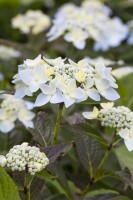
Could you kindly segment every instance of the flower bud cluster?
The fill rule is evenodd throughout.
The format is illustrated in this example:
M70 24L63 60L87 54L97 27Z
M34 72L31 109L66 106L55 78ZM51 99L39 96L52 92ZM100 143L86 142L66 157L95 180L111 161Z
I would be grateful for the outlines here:
M40 152L39 148L38 148L34 146L29 146L28 143L22 143L21 145L17 145L12 148L6 156L7 162L7 167L11 168L13 172L14 171L19 171L28 170L28 172L32 175L33 175L37 172L41 171L42 170L49 164L49 160L44 153Z
M123 24L123 23L119 17L110 17L111 13L112 13L111 9L99 1L97 0L84 0L80 6L77 6L71 3L67 4L64 4L57 12L53 20L53 25L49 32L48 33L49 41L55 40L57 38L64 35L64 39L68 42L72 42L75 47L79 49L84 49L86 44L86 40L89 38L93 39L95 41L94 46L94 50L96 51L101 50L105 51L109 49L111 47L115 47L119 45L126 37L128 33L128 26Z
M133 125L133 112L128 108L124 106L118 106L120 107L104 108L99 111L98 119L101 121L101 125L104 126L112 127L116 129L117 131L123 129L128 128L126 129L130 129Z

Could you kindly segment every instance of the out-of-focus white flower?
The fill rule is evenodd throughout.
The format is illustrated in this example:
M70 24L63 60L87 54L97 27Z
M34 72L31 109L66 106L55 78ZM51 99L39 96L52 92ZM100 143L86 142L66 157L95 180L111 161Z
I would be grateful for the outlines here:
M106 68L103 63L97 63L93 66L89 65L86 59L80 61L76 63L71 60L66 61L66 59L62 59L61 57L54 59L41 58L40 54L36 59L32 60L26 60L23 64L19 66L18 70L18 74L15 75L13 81L16 85L16 89L15 96L17 98L23 98L25 95L32 96L34 92L39 91L38 96L35 102L35 106L40 106L44 105L49 102L54 104L64 102L65 106L68 107L75 103L77 103L85 100L89 97L95 101L100 101L100 94L104 97L109 100L115 100L119 98L118 94L114 88L117 88L114 78L110 74L112 68Z
M72 42L76 48L80 49L84 49L85 47L86 42L85 41L88 37L89 35L87 34L89 33L81 29L77 28L74 29L70 30L70 32L66 33L64 37L65 40L69 42Z
M127 42L129 45L133 45L133 20L130 20L127 24L129 28L129 33L128 37Z
M0 156L0 166L4 167L7 163L7 160L5 156L1 155Z
M32 121L32 120L35 116L35 114L34 113L30 111L31 107L31 105L29 109L29 104L30 102L27 103L27 102L21 99L15 99L13 95L4 94L0 97L3 98L2 102L0 106L0 131L4 133L10 132L15 126L15 122L17 119L21 122L22 122L23 124L26 128L31 127L31 129L34 125Z
M3 73L0 73L0 81L3 81L4 80L4 76Z
M129 129L126 128L121 130L118 132L118 135L124 139L124 142L128 150L131 151L133 150L133 126Z
M51 23L50 18L46 15L40 10L36 10L34 11L32 10L28 10L24 15L20 14L19 14L15 17L12 19L12 26L13 28L17 28L21 30L22 33L29 34L30 32L34 35L36 35L40 33L49 28L49 27Z
M13 58L17 58L21 56L19 55L21 55L19 51L14 49L14 48L3 45L0 45L0 59L5 60L9 60Z
M111 74L115 77L115 78L120 79L128 75L133 73L133 67L127 66L123 67L122 67L112 70Z
M94 65L98 62L102 62L106 65L104 66L115 65L123 65L124 63L124 61L122 60L115 61L105 58L101 56L95 58L85 57L85 58L90 65Z
M80 7L77 6L71 3L63 5L57 12L53 21L53 25L47 35L48 37L48 41L50 41L54 40L59 37L64 35L64 39L69 42L72 42L75 47L79 49L84 49L86 43L86 39L90 38L94 40L95 41L94 46L94 50L97 51L99 50L106 51L111 47L115 47L119 45L126 37L128 33L128 26L123 24L120 18L116 17L110 19L111 9L106 6L102 3L97 0L91 0L87 1L87 0L82 3Z
M15 145L9 152L6 156L7 157L1 156L0 157L0 166L2 163L3 167L6 165L7 165L7 167L11 168L12 171L23 171L27 169L30 174L33 175L37 172L38 172L44 169L49 164L49 160L46 156L45 153L41 152L40 153L40 149L34 146L29 146L28 143L25 142L20 145ZM2 161L1 159L2 157Z

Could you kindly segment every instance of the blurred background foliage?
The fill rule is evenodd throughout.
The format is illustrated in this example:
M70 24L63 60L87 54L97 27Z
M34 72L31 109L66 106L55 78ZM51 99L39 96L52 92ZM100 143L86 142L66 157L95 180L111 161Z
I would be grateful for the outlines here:
M4 73L5 79L0 82L0 90L7 90L13 92L13 86L11 82L13 75L17 73L17 65L22 63L22 60L29 58L34 58L40 53L48 57L53 58L60 56L72 58L75 62L87 56L94 58L98 56L102 56L113 61L123 60L127 66L133 66L133 45L129 45L124 41L118 48L112 48L105 52L100 51L94 52L92 48L92 41L88 41L85 50L78 50L70 43L65 42L61 37L55 41L48 43L46 36L46 32L33 37L29 39L29 38L18 30L11 27L11 19L19 13L24 13L29 9L35 10L40 9L52 18L54 14L61 5L68 2L74 3L80 6L81 0L15 0L0 0L0 44L4 44L13 47L21 52L21 57L19 58L6 61L0 60L0 72ZM72 149L66 157L60 163L70 180L67 183L73 192L79 193L79 188L83 188L87 180L87 173L82 168L76 157L75 149ZM88 192L85 200L89 200L91 195L96 195L98 190L102 187L101 194L109 193L113 194L112 199L126 200L133 199L133 194L131 190L127 190L127 196L116 197L118 193L126 195L125 191L123 192L119 181L114 183L105 179L100 181L96 186L91 186L94 193ZM18 144L24 141L30 141L34 133L30 131L18 126L15 131L14 131L9 134L0 134L0 151L3 152L8 151L13 145ZM133 168L133 152L128 152L123 145L121 147L114 150L111 155L111 161L106 162L107 167L113 168L116 170L120 170L121 168L128 167L132 172ZM133 18L133 0L101 0L113 10L113 16L119 16L123 21L125 23ZM133 111L133 73L117 81L119 86L118 91L121 97L121 100L116 101L116 105L123 105L127 106ZM82 110L90 109L95 105L83 104L77 104L64 111L64 120L68 123L72 121L83 121L78 117ZM63 200L67 197L57 195L61 193L66 194L66 192L60 185L60 184L45 175L46 180L46 185L50 186L53 195L57 194L53 199ZM57 106L48 106L34 110L37 112L41 110L48 112L51 119L55 120L57 110ZM96 134L100 136L103 131L108 132L109 136L105 136L110 138L110 130L103 130L103 128L99 129L99 124L94 123L88 124L88 129ZM63 131L61 141L65 140L68 141L73 140L74 136L70 129L62 125ZM119 65L114 65L113 69L119 67ZM66 182L66 175L62 172L65 180ZM76 175L82 174L81 178ZM62 179L59 181L65 182ZM119 164L117 161L118 157Z

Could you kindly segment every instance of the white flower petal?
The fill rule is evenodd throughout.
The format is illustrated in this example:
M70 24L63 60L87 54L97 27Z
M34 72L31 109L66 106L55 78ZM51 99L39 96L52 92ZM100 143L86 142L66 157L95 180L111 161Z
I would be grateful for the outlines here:
M116 100L120 98L119 94L112 88L111 87L105 90L101 91L100 90L100 94L105 98L106 98L106 99L111 101Z
M133 139L125 139L124 142L128 150L131 151L133 150Z
M77 42L79 41L74 41L73 43L76 48L81 50L85 48L86 42L85 41Z
M83 118L90 119L94 119L93 116L93 112L84 112L81 114L85 117Z
M0 131L4 133L7 133L11 131L15 126L16 125L12 122L8 120L9 121L0 121Z
M64 96L64 103L66 108L67 108L73 104L74 104L75 100L74 99L69 97L70 96Z
M89 97L95 101L100 101L100 96L97 90L95 89L90 89L86 92Z
M22 122L26 128L34 128L34 123L31 121L22 121Z
M98 90L104 90L110 87L110 82L106 79L95 79L95 83Z
M31 81L32 77L32 71L30 69L27 69L19 71L19 76L22 81L27 85L29 85Z
M59 103L63 102L64 98L63 100L63 96L61 92L59 91L58 91L51 97L50 102L51 103L55 104L53 103Z
M46 95L45 95L42 93L38 95L34 105L34 107L36 107L44 105L48 103L50 99L50 96Z

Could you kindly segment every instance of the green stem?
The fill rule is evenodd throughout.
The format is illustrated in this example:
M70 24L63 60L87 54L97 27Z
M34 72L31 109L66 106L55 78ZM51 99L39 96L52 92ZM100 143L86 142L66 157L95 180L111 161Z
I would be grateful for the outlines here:
M34 177L33 176L30 180L29 175L26 169L25 173L24 182L24 190L25 196L25 200L31 200L30 195L30 189L31 183Z
M110 144L108 145L107 150L105 153L105 154L98 167L99 170L101 167L102 167L109 156L110 153L113 147L116 135L116 132L114 132L112 139Z
M110 153L110 151L108 149L105 154L98 167L99 170L104 164L108 157Z
M57 117L55 126L52 140L51 144L53 145L53 143L54 145L57 137L57 135L59 131L60 124L62 113L63 108L64 104L62 103L60 103L59 106Z

